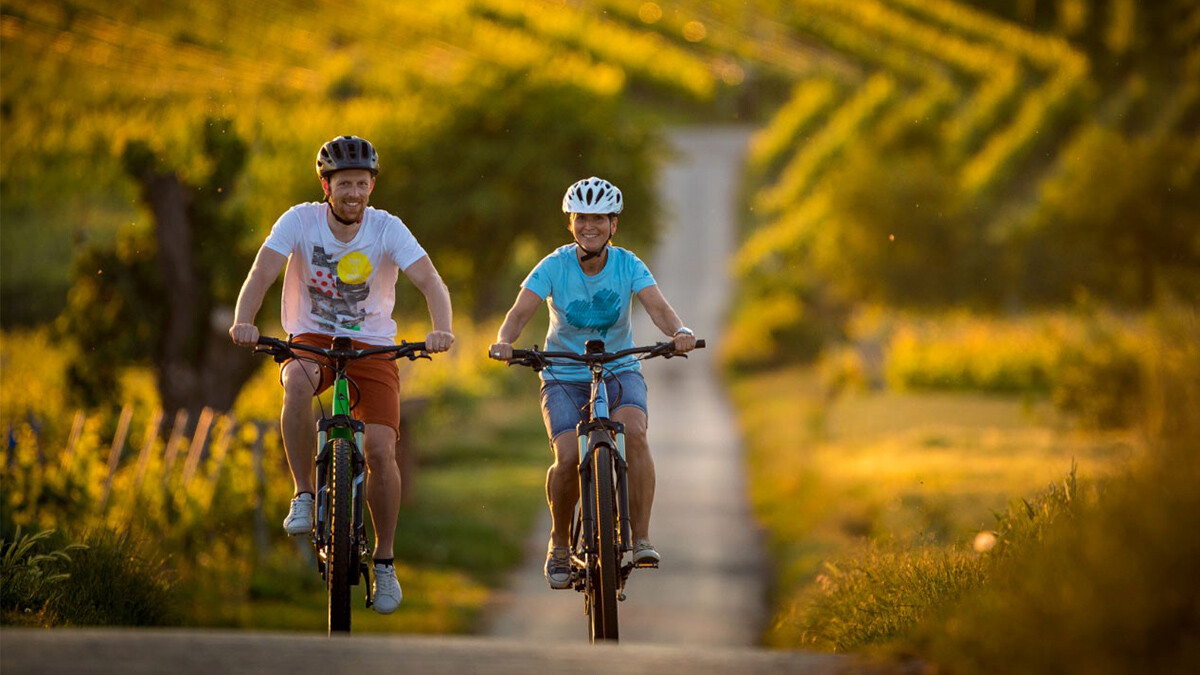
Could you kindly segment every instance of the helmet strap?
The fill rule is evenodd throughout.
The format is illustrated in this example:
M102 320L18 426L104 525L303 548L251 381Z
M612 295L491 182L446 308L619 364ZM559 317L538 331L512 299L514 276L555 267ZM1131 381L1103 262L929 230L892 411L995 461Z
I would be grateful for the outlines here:
M600 257L604 252L612 238L611 233L599 250L595 251L590 251L584 247L582 243L576 240L577 247L585 253L580 258L580 262L585 262L594 258Z

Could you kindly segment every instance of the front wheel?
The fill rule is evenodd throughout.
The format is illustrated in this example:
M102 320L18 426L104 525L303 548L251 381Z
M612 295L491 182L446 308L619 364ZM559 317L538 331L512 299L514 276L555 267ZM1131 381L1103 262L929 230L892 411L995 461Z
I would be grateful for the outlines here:
M593 544L595 553L589 556L587 594L591 639L593 643L599 640L618 641L617 586L619 577L618 564L613 481L613 466L609 446L598 444L593 453L592 479L595 483L595 515L596 535Z
M359 562L354 555L353 538L352 490L354 478L352 464L353 448L349 440L335 439L331 451L331 467L329 485L330 521L329 543L325 568L328 591L328 629L330 635L340 632L349 633L351 624L351 583Z

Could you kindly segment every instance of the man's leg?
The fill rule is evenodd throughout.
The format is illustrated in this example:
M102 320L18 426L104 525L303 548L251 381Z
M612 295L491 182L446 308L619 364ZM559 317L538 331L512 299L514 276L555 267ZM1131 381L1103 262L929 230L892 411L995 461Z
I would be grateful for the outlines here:
M569 534L575 506L579 499L578 445L576 433L572 430L560 434L553 439L555 461L547 471L546 494L552 518L551 542L553 546L569 546Z
M313 465L316 440L315 422L312 410L312 398L320 381L320 368L316 364L293 360L283 365L282 376L284 398L281 416L281 433L288 462L294 483L294 494L314 492Z
M392 427L380 424L367 423L365 435L365 453L368 469L366 484L366 495L376 535L376 545L373 556L377 559L387 559L395 557L393 549L401 496L400 475L396 459L396 432Z
M649 523L656 483L655 467L650 452L647 435L647 415L641 410L632 406L624 406L613 412L613 419L623 424L625 429L626 459L628 466L629 500L632 535L635 542L648 538Z

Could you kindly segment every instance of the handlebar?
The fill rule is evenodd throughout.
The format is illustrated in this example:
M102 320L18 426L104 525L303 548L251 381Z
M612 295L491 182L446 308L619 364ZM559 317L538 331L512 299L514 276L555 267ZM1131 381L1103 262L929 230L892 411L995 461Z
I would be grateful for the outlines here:
M548 366L553 359L563 359L576 361L591 367L603 365L631 355L645 354L645 358L661 357L670 358L680 357L687 358L687 354L675 353L673 342L661 342L651 346L634 347L610 353L606 352L578 354L573 352L531 350L513 349L512 358L507 362L511 366L516 365L527 366L539 371ZM696 348L705 348L705 340L700 339L696 341Z
M275 361L281 363L289 359L296 358L295 350L304 351L336 361L350 361L386 354L386 360L396 360L402 358L413 360L420 358L431 359L426 350L425 342L408 342L402 340L399 344L358 349L321 348L266 336L260 336L254 349L255 353L264 353L272 355ZM339 339L335 337L335 346Z

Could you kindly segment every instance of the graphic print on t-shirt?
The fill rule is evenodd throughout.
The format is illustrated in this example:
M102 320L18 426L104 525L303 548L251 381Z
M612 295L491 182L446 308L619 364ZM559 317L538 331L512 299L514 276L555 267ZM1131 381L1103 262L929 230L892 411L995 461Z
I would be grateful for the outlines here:
M334 333L336 328L358 331L367 314L365 308L360 308L360 304L366 300L369 294L369 286L365 282L372 268L369 261L362 253L351 253L339 261L333 260L321 246L314 246L312 260L313 277L309 279L308 290L311 301L313 315L317 320L322 330ZM345 269L350 280L341 278L338 273L340 269Z
M566 309L566 318L569 324L577 328L595 330L603 337L607 337L608 330L620 317L619 295L610 289L602 289L593 296L590 301L576 300L570 303Z

